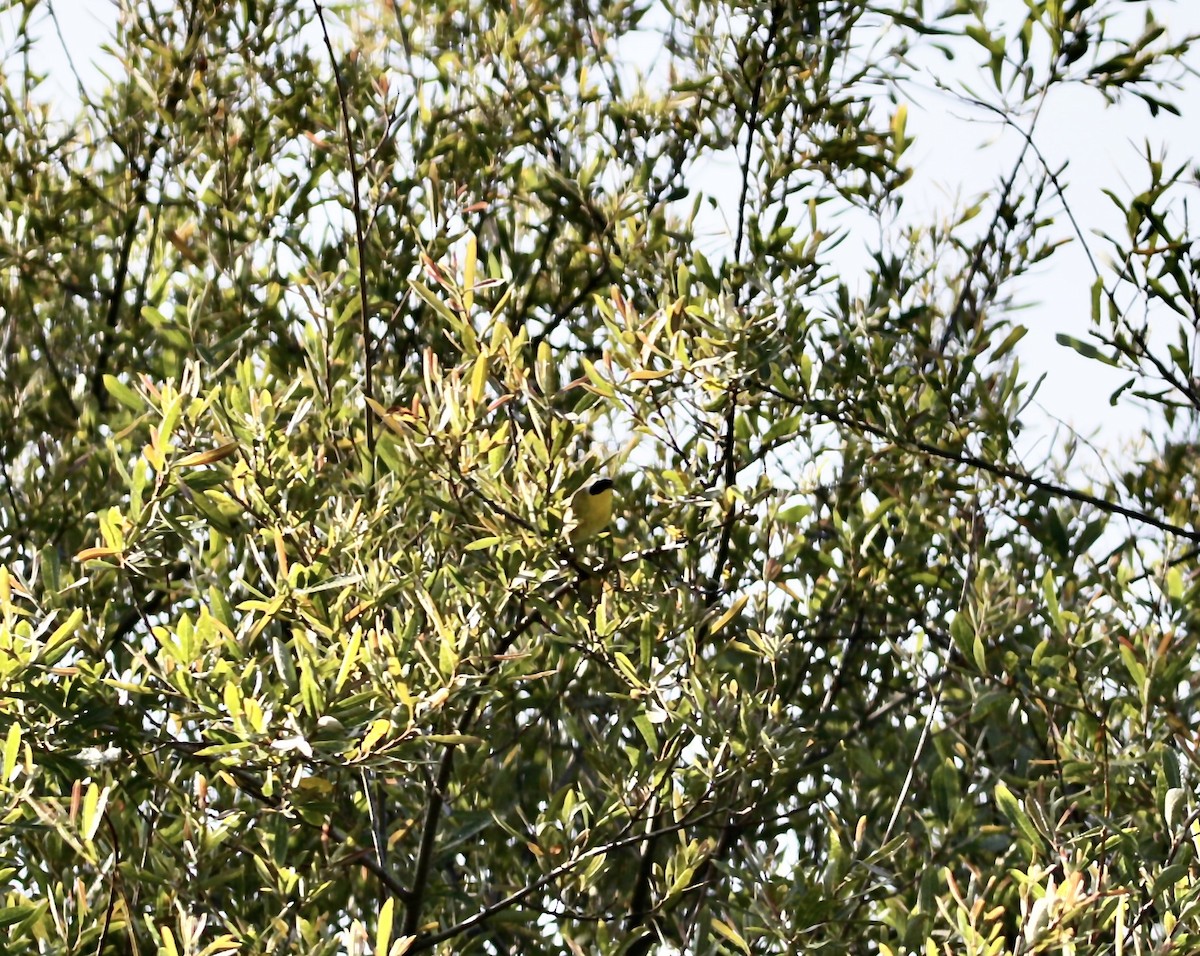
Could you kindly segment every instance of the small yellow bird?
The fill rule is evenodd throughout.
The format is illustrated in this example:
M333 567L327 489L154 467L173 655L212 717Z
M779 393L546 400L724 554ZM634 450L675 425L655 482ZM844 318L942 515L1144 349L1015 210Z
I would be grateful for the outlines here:
M568 537L571 544L577 544L594 537L606 529L611 521L613 509L613 480L606 477L595 477L578 490L572 497L566 524L569 529Z

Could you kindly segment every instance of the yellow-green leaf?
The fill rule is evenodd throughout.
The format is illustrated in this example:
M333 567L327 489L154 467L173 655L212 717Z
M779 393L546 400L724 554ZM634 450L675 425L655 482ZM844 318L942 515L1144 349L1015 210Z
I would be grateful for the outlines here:
M749 598L749 595L743 595L734 601L733 605L715 621L713 623L710 628L710 634L715 636L740 613L745 606Z
M335 683L335 691L340 691L356 665L362 641L362 632L361 627L355 626L349 644L343 657Z
M162 926L159 931L163 941L162 952L167 956L179 956L178 949L174 937L170 928L166 926Z
M892 131L895 141L895 147L897 151L901 151L904 145L907 115L907 108L905 104L900 104L897 108L892 120Z
M391 729L391 721L381 718L373 721L360 746L360 751L365 754L371 752L375 746Z
M602 396L611 398L615 397L615 391L611 383L604 378L596 367L588 359L583 359L582 362L585 374L590 384L589 389Z
M992 355L993 360L999 359L1008 353L1015 345L1029 331L1026 327L1018 325L1013 328L1002 342L997 346Z
M134 412L142 412L145 408L145 404L138 394L111 374L105 374L102 379L108 393L124 406Z
M487 353L481 353L475 362L471 378L469 397L472 403L477 403L482 399L486 385L489 363Z
M479 745L483 743L482 739L476 736L461 734L431 734L425 735L424 740L432 742L455 746L464 745Z
M749 954L750 950L747 943L733 927L719 919L713 918L711 921L712 928L720 935L726 939L735 946L742 952Z
M673 370L654 370L642 369L632 373L629 377L629 381L652 381L661 379L669 376L673 374Z
M93 839L97 830L105 808L109 791L107 787L102 790L93 782L89 786L84 797L81 818L81 832L84 838L89 841Z
M83 619L84 613L83 608L75 608L63 623L58 626L48 640L41 653L40 658L44 658L56 650L71 637Z
M22 726L14 720L6 737L3 760L3 774L2 781L6 783L13 778L22 735Z
M105 547L93 547L84 549L74 556L76 561L82 562L116 556L123 554L123 549L119 548Z
M240 447L239 443L235 441L205 451L195 452L185 456L176 463L178 467L195 467L210 464L228 457L237 452Z
M477 241L474 234L468 234L465 253L463 273L463 303L464 311L468 313L472 310L474 299L475 278L477 259Z
M244 709L242 695L240 689L232 680L225 684L223 691L223 698L226 709L232 718L238 719L242 716Z
M379 956L387 956L390 947L394 916L394 898L389 897L384 903L380 910L377 927L375 953Z

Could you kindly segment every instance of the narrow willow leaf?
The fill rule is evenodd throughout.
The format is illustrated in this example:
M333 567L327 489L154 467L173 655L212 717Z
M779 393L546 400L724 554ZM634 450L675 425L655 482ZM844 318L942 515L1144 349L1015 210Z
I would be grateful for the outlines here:
M375 952L378 956L386 956L389 952L393 927L395 899L390 896L384 903L380 910L376 931Z
M726 939L741 951L749 956L750 952L750 948L746 942L736 930L732 926L717 918L711 920L711 927L720 935Z
M129 410L140 413L146 410L146 403L135 391L111 374L104 374L103 379L104 385L109 394Z
M749 595L742 595L734 602L732 606L715 621L714 621L709 630L711 635L715 636L739 614L745 606L749 599Z
M185 456L176 462L176 467L195 467L214 463L235 454L240 449L240 444L234 441L206 451L196 452Z

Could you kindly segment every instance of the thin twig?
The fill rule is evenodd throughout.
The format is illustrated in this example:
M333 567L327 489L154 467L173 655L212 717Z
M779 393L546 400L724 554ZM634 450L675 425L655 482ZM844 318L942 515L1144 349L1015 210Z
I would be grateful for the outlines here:
M387 865L386 848L386 826L382 812L382 803L378 789L371 777L369 769L364 767L360 769L360 780L362 787L370 824L372 841L376 859L381 869L386 869Z
M46 0L46 6L64 57L76 82L77 90L81 103L90 106L90 102L85 86L75 62L74 58L64 36L60 19L54 7L52 0Z
M1093 506L1104 513L1111 514L1173 534L1190 541L1200 543L1200 531L1183 527L1150 514L1083 491L1054 483L1000 464L994 463L965 452L959 452L923 441L894 434L883 428L857 419L851 419L832 410L816 408L815 412L827 421L886 441L893 445L931 457L967 466L1058 497ZM781 399L801 404L814 405L798 396L786 394L761 383L759 387Z
M971 286L983 264L983 259L987 249L993 240L1026 155L1032 145L1032 131L1037 123L1045 97L1044 91L1042 97L1034 111L1030 124L1030 132L1022 134L1024 138L1021 149L1011 171L1000 192L993 217L985 233L977 245L967 274L954 306L950 313L937 350L939 354L944 353L959 323L968 298L971 294ZM978 305L972 308L977 317L982 305Z
M120 875L120 841L115 828L106 809L102 815L112 843L114 857L112 873L109 882L109 890L104 919L98 939L95 952L96 956L101 956L106 944L116 904L116 885Z

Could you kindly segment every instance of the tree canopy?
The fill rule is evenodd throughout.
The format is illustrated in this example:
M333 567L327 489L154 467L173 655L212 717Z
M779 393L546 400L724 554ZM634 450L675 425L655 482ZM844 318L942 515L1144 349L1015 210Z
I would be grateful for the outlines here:
M1049 165L1039 147L1041 108L1067 88L1159 118L1185 109L1192 40L1162 27L1170 0L958 0L939 10L921 0L617 0L613 2L120 0L103 83L79 82L79 110L51 102L54 5L27 0L2 4L16 28L0 68L0 907L10 952L103 953L1162 953L1200 950L1196 771L1198 500L1197 260L1187 202L1198 174L1148 145L1143 166L1106 191L1125 231L1100 238L1080 230L1066 191L1071 171ZM1044 427L1019 342L1038 312L1021 283L1074 247L1090 252L1091 334L1061 344L1125 376L1112 401L1150 410L1143 441L1101 471L1080 466L1072 432L1035 456L1021 431ZM920 83L992 117L1021 144L992 190L923 221L903 207L911 179L911 93ZM596 475L614 480L613 521L595 538L574 534L573 494Z

